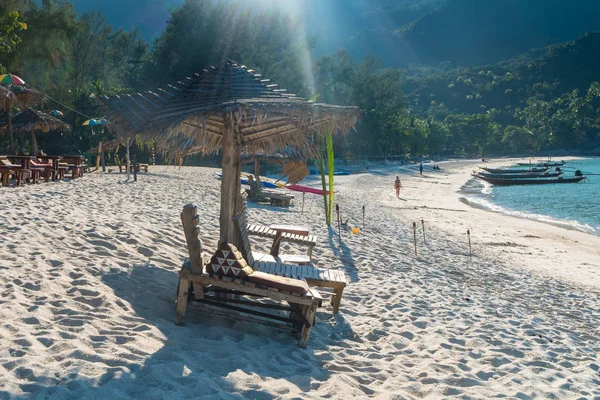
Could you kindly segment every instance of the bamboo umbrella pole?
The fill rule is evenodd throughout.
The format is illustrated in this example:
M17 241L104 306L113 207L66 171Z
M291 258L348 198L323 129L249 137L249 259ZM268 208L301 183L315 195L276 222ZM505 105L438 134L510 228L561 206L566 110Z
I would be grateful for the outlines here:
M224 127L222 141L222 169L221 192L221 205L219 221L220 227L220 243L232 243L240 248L239 241L235 232L233 219L238 209L241 209L241 199L240 194L241 188L240 173L241 167L240 154L241 150L239 144L236 143L234 135L234 121L231 113L225 113L224 118Z
M37 156L38 152L38 149L36 135L35 129L31 131L32 145L32 152L34 156Z

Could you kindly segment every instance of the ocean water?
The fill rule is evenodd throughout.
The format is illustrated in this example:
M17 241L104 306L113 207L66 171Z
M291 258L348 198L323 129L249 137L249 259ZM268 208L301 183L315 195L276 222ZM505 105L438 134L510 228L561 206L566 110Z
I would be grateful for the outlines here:
M572 177L576 168L588 174L598 174L597 176L589 175L589 182L584 181L574 184L532 185L514 186L494 186L474 177L464 185L461 191L464 201L473 206L519 217L526 218L600 235L600 159L575 160L565 165L563 177Z

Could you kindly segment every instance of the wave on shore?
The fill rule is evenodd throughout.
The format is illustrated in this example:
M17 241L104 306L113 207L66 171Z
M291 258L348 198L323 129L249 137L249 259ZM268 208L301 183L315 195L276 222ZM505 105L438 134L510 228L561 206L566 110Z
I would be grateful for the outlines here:
M568 229L575 230L600 236L600 227L594 227L576 220L570 219L562 219L547 215L516 210L509 209L501 206L493 202L488 199L492 192L492 186L488 184L481 185L473 178L468 181L459 191L463 195L460 199L462 202L472 207L520 218L528 219Z

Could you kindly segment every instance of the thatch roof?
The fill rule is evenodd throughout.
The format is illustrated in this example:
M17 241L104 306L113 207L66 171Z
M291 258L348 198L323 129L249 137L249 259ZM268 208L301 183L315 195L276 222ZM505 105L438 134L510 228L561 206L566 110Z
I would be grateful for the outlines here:
M13 92L15 96L18 103L25 107L35 107L45 103L46 97L41 93L27 85L14 85L10 84L12 85L8 85L8 89Z
M297 149L287 146L284 148L279 150L275 153L267 153L263 150L251 151L242 151L240 155L240 159L242 163L249 163L256 160L270 162L280 164L284 164L290 161L297 161L306 162L307 159L314 157L315 151L313 148L306 147L304 151L298 151Z
M220 65L200 72L183 80L151 91L99 98L105 107L106 117L122 137L132 136L142 133L157 138L157 146L170 154L212 153L220 149L226 118L233 118L237 143L252 152L259 150L273 152L290 145L302 151L307 143L306 134L330 130L344 132L353 127L360 115L358 107L341 107L315 103L288 93L252 70L229 59Z
M27 109L14 116L12 119L12 124L13 130L18 130L26 132L33 132L40 131L46 133L53 130L62 129L70 129L70 126L62 121L49 115L39 111L31 109ZM6 126L1 128L1 131L5 131L7 128Z
M15 96L14 93L7 88L3 86L0 85L0 110L6 110L10 109L15 100Z

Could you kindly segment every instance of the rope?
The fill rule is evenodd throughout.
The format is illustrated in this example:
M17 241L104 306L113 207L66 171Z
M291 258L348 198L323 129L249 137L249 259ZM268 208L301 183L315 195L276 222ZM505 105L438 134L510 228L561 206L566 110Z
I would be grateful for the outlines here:
M36 91L42 95L46 98L51 100L65 108L88 119L93 119L93 118L78 111L53 98L41 91L26 83L23 85L32 89Z
M91 117L80 112L66 105L42 92L38 90L43 96L55 102L65 108L88 119L93 119L93 117Z

